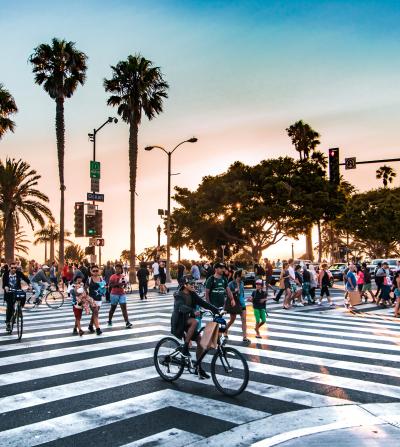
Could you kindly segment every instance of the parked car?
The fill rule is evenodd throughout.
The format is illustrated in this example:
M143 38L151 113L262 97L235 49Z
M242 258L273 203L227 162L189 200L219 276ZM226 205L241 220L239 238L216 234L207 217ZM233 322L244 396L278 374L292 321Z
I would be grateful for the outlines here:
M343 279L343 273L347 266L346 263L335 263L329 267L329 269L332 274L334 280L337 280L342 281Z
M244 273L243 282L245 287L248 286L255 288L256 277L255 272L246 272Z
M281 272L281 269L280 268L276 268L272 270L271 280L270 284L273 286L277 284L279 285L279 281Z

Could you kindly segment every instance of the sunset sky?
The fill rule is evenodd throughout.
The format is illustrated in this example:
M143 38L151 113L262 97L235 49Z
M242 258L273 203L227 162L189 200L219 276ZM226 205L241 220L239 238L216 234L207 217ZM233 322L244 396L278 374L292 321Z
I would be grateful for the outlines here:
M59 187L55 139L55 104L40 87L34 84L31 68L27 61L35 46L57 37L76 42L76 47L89 55L87 81L66 104L66 227L73 232L73 203L84 200L90 185L89 168L92 146L86 134L117 112L105 105L107 97L102 85L103 79L111 75L110 66L138 51L160 67L170 87L163 114L150 122L143 120L139 136L139 154L137 216L137 243L139 250L157 243L156 227L160 222L156 209L167 207L167 157L160 151L144 152L145 145L156 144L170 148L185 139L196 135L199 143L182 146L173 157L174 183L194 189L205 175L221 173L236 159L252 165L265 158L286 155L297 156L284 129L297 120L303 119L321 134L321 150L327 152L328 147L340 147L341 157L356 156L358 160L399 157L400 89L400 3L396 1L289 1L94 1L0 1L0 30L1 36L0 81L14 96L20 111L15 117L16 133L6 135L0 143L0 157L10 156L27 160L43 177L39 187L50 197L52 209L58 220ZM105 194L104 215L105 258L115 258L129 246L128 126L120 121L104 128L98 136L98 159L102 164L101 192ZM374 174L379 165L366 165L345 173L345 178L362 190L380 185ZM282 243L266 252L269 257L288 257L291 245ZM42 258L43 248L34 247L30 257ZM300 239L295 246L297 256L304 252L304 243ZM86 238L78 241L85 247ZM394 182L399 185L400 174ZM400 170L399 162L394 168Z

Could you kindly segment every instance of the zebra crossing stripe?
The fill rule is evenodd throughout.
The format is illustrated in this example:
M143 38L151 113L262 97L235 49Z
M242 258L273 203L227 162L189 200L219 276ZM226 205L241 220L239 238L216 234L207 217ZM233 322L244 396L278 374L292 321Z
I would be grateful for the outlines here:
M237 424L243 424L258 419L265 418L269 413L242 407L236 405L173 390L163 390L104 405L78 412L15 428L1 432L2 447L31 447L77 434L123 420L152 412L167 407L173 407L188 411L196 409L196 413Z
M124 445L120 447L148 447L152 446L173 447L185 447L194 442L204 439L203 436L174 428L164 431L131 443Z

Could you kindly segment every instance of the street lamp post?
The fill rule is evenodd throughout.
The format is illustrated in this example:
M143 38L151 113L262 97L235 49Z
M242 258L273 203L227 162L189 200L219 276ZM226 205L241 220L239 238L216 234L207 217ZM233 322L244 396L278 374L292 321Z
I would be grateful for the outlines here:
M292 259L294 259L294 244L292 241L291 245L292 251Z
M221 245L222 251L222 263L224 263L225 255L225 251L226 245Z
M157 230L157 236L158 234L157 243L157 248L159 252L160 249L160 244L161 246L160 242L161 232L161 227L162 226L158 225Z
M171 212L171 159L173 154L177 148L185 143L195 143L199 140L193 136L192 138L183 141L174 147L173 151L168 151L164 148L160 146L156 145L149 146L145 147L145 151L150 151L155 148L162 150L168 157L168 188L167 195L168 193L167 210L167 261L166 270L167 282L171 282L170 269L170 244L171 220L170 216Z
M90 141L93 142L93 161L96 161L96 136L99 131L107 124L112 122L117 123L119 119L111 117L108 117L107 121L104 122L99 128L95 129L93 129L93 133L89 133L88 136ZM101 265L101 246L99 246L99 268ZM93 201L93 205L95 205L95 201ZM97 191L91 191L94 193Z

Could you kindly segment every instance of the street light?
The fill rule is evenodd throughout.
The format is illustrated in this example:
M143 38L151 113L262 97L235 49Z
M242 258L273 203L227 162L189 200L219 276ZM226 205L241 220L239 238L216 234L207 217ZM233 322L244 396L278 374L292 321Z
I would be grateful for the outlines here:
M225 253L225 251L226 245L221 245L222 251L222 263L224 263Z
M145 151L150 151L156 148L162 150L168 157L168 190L167 195L168 193L167 220L167 263L166 268L167 282L171 282L170 271L170 230L171 222L170 218L171 196L171 159L172 155L176 150L177 148L185 143L195 143L199 140L195 137L183 141L174 147L173 151L168 151L164 148L160 146L156 145L149 146L145 147Z
M93 142L93 161L96 161L96 136L99 131L107 124L115 122L113 123L118 123L118 119L114 117L108 117L107 121L106 121L98 128L93 130L93 133L89 133L88 136L90 141ZM101 246L99 246L99 267L101 264ZM93 205L95 205L95 201L93 201ZM94 193L99 191L92 191Z
M292 249L292 259L294 259L294 244L292 241L291 245Z

